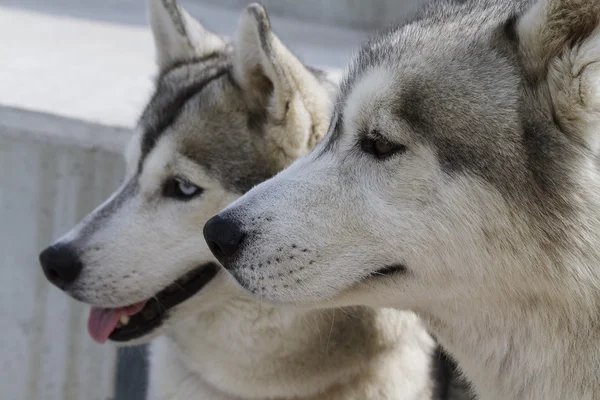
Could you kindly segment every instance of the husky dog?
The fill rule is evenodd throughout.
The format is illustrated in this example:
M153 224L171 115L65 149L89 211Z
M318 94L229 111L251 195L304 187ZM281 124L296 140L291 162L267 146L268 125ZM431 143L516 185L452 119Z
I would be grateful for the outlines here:
M417 311L446 350L452 354L483 400L525 399L529 400L600 399L600 76L600 0L549 0L525 1L482 0L457 2L442 1L428 5L415 19L366 43L349 68L338 97L327 138L306 157L254 189L206 224L205 236L211 248L240 285L264 300L318 307L337 298L337 304L389 306Z
M447 364L414 313L361 307L318 311L286 310L266 306L246 295L217 263L202 237L202 229L207 219L255 185L271 177L313 148L327 131L331 100L336 88L322 73L308 69L273 35L265 9L258 5L249 6L242 15L234 45L207 31L172 0L149 1L150 19L156 45L159 74L155 93L140 119L138 131L126 152L127 172L122 188L70 232L39 256L47 278L75 298L92 305L88 326L90 334L97 342L141 343L161 335L152 345L150 391L152 399L383 399L414 400L440 398L454 388L441 381ZM315 254L304 248L297 248L299 254ZM294 271L277 272L292 275Z

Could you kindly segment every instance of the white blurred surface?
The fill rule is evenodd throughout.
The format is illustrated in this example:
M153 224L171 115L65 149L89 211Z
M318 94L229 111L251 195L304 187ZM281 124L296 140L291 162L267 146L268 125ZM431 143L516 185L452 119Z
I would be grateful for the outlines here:
M1 4L14 2L2 0L0 4L0 46L2 50L0 68L0 104L59 115L109 125L132 127L151 91L154 68L154 51L150 33L145 25L111 22L115 17L113 8L103 21L98 14L95 19L80 19L3 6ZM338 73L366 34L359 31L273 18L274 29L286 44L306 63ZM231 36L240 12L193 4L188 8L209 28L221 34ZM125 13L135 13L135 21L145 15L144 2L137 0L139 7L122 8L121 20L128 20Z

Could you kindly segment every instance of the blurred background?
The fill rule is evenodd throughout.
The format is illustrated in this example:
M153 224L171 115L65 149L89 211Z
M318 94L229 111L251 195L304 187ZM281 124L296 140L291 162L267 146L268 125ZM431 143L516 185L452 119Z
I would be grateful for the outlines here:
M152 90L152 78L155 73L153 44L146 22L145 0L0 0L0 267L3 273L0 281L0 397L7 400L36 399L51 400L142 400L145 396L146 371L144 346L118 350L111 344L101 346L92 342L86 331L87 307L71 300L45 280L37 261L38 252L59 237L99 204L116 188L124 172L121 153ZM355 49L371 32L403 19L417 7L421 0L262 0L270 14L274 31L308 65L339 73ZM229 36L233 34L239 14L248 0L179 0L183 6L213 32Z

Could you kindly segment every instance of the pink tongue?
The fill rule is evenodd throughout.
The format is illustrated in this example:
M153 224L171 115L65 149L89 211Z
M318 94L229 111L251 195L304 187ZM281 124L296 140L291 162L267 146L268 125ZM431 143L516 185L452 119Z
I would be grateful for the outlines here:
M88 321L88 331L91 337L98 343L104 343L115 329L120 318L124 315L130 316L135 314L142 310L148 301L146 300L126 307L115 309L100 308L92 307Z

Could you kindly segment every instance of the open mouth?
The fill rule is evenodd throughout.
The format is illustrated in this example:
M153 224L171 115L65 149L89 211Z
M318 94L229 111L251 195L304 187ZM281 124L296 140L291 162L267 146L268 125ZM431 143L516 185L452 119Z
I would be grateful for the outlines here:
M211 262L197 268L176 281L151 298L129 306L118 308L102 308L92 307L88 321L88 332L95 341L104 344L108 339L119 342L129 341L144 336L160 326L168 315L169 310L185 301L197 293L216 276L220 266Z

